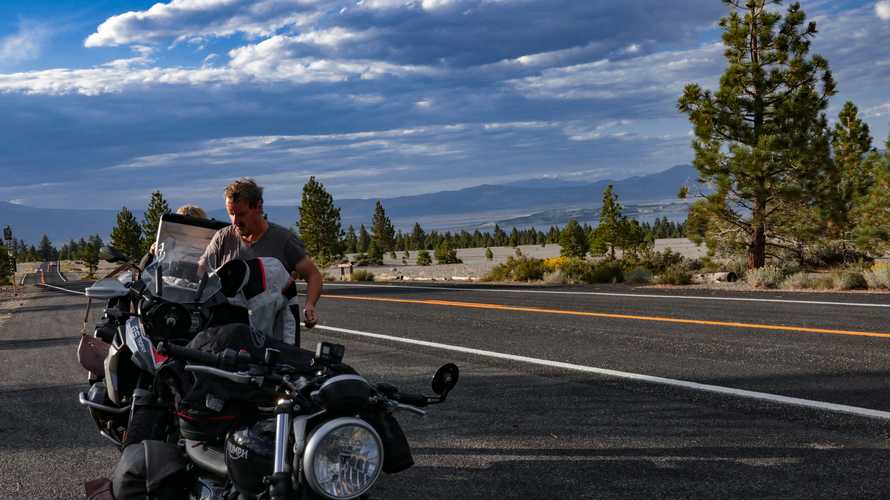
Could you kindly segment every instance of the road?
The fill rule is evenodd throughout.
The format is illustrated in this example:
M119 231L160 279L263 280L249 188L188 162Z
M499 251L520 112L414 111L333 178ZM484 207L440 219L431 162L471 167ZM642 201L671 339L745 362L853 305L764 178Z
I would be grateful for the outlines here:
M303 335L304 347L323 339L346 344L348 361L367 377L420 391L441 362L456 361L462 369L461 383L444 406L432 407L426 419L401 416L418 464L404 473L382 479L374 498L519 498L784 497L803 498L884 497L890 482L883 473L890 465L890 426L883 412L890 412L889 295L866 294L723 293L698 290L666 290L615 286L541 289L532 287L328 285L320 309L322 326ZM85 377L73 357L86 303L82 296L30 286L17 308L5 303L0 311L10 315L0 328L0 498L79 498L83 481L109 473L117 454L95 431L89 417L75 402ZM58 283L47 274L47 284L82 290L83 283ZM807 405L784 403L774 396L796 397ZM719 392L723 389L751 391L740 396Z

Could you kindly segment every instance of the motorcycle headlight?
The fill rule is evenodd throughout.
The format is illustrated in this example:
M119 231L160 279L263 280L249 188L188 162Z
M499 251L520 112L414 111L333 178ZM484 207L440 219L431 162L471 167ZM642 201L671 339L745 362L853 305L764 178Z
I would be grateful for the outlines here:
M337 500L346 500L356 498L367 492L379 477L384 460L382 442L377 432L367 423L357 418L338 418L325 423L317 428L309 439L304 453L303 470L310 487L319 494L327 498Z

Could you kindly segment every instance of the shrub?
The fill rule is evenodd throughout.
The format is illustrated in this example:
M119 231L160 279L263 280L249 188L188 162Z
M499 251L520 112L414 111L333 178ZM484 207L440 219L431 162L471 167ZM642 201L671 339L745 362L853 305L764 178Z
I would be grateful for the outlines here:
M544 266L548 272L553 272L557 270L561 269L564 264L573 259L563 256L558 257L553 257L544 259Z
M543 260L539 259L524 257L519 258L509 257L507 261L494 267L484 278L485 281L530 281L543 279L544 275L546 271Z
M603 261L598 264L593 266L592 270L588 277L584 281L588 283L618 283L624 281L624 273L620 262L614 261Z
M444 240L435 250L435 257L438 264L458 264L462 262L457 256L456 250L451 248Z
M542 280L544 276L545 270L542 259L522 257L520 258L514 259L515 264L511 274L514 281L527 281Z
M485 258L490 261L493 260L494 255L493 254L492 250L490 248L486 247L485 250Z
M839 241L831 241L820 244L807 248L804 252L804 261L817 267L827 267L838 266L862 260L867 261L871 259L867 255L854 249Z
M382 258L380 257L375 257L365 254L360 254L355 257L356 258L354 265L357 267L362 267L372 265L376 265L378 266L383 265Z
M546 284L556 285L561 284L567 284L568 280L564 277L560 270L557 269L551 272L545 272L543 280Z
M864 278L870 288L881 289L886 289L890 288L890 263L883 262L879 263L876 263L868 270L863 273Z
M592 273L594 265L590 262L580 258L560 257L557 265L559 270L565 279L571 282L590 282L590 277Z
M760 288L777 288L785 279L790 274L779 266L773 265L768 265L758 269L749 270L746 276L746 280L751 287Z
M661 252L650 252L642 258L636 263L638 266L647 268L655 274L662 274L667 270L672 267L684 264L686 260L681 254L674 252L668 248Z
M817 273L797 272L787 277L781 284L781 288L786 289L830 289L834 288L834 281L832 277L827 275Z
M653 273L645 267L639 266L624 274L624 282L631 284L650 284L653 278Z
M688 285L692 283L692 275L685 267L680 264L672 265L659 275L657 280L659 284L682 285Z
M416 264L422 266L428 266L432 264L432 260L430 255L427 250L419 250L416 260Z
M843 290L868 289L868 284L862 273L854 271L844 270L839 270L832 272L831 277L833 284L833 288L837 290Z
M816 288L816 281L809 273L803 272L798 272L786 278L781 284L781 289L809 289Z
M366 270L357 270L352 273L351 278L352 281L367 282L374 281L374 274Z

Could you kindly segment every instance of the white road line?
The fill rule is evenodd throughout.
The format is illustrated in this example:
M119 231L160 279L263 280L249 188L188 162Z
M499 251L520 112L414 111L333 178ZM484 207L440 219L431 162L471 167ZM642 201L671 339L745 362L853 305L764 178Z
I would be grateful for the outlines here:
M397 288L427 290L447 290L451 291L516 293L600 296L647 298L670 300L697 300L776 303L862 307L890 308L890 304L820 301L752 298L738 297L719 297L697 296L671 295L598 292L567 291L557 290L478 288L471 288L432 286L387 285L332 283L325 283L324 287L358 287L381 288Z
M387 335L328 326L318 325L314 328L330 331L439 349L481 356L588 373L676 387L774 403L795 406L885 420L890 420L890 412L839 404L726 387L614 370L503 353Z
M85 295L86 295L85 292L75 291L77 290L72 290L47 284L40 284L42 285L38 285L38 286L56 289L57 290L74 294Z

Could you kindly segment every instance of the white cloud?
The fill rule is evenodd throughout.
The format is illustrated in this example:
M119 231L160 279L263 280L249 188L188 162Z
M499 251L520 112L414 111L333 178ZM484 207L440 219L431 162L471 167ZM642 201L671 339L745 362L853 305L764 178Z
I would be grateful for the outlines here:
M443 9L452 6L458 2L458 0L422 0L421 4L424 10L432 10Z
M440 70L424 66L400 65L382 61L359 59L322 59L298 56L299 37L276 35L261 42L234 49L229 52L230 60L227 66L215 66L210 64L214 60L209 56L199 68L171 67L145 67L153 62L151 51L143 47L136 47L137 57L116 60L89 69L56 69L6 74L0 74L0 92L19 92L27 94L47 94L51 95L78 94L93 96L161 85L231 85L266 82L301 85L311 83L335 83L353 79L372 80L388 76L429 75L439 74Z
M875 5L875 12L877 16L881 19L886 21L890 19L890 0L879 0Z
M722 44L711 44L687 51L667 51L619 61L604 60L544 70L540 75L511 80L507 82L520 92L530 97L550 99L608 99L645 94L649 95L678 94L686 83L714 77L722 70Z
M310 31L302 33L294 39L299 42L312 45L336 47L344 43L362 41L370 38L374 35L374 30L369 30L362 32L353 31L339 27L334 27L329 29L316 31Z
M433 74L437 71L430 67L394 64L382 61L357 59L344 60L304 58L298 56L299 37L276 35L259 43L234 49L229 54L231 58L230 67L239 72L261 81L275 80L301 83L312 82L332 82L341 81L351 78L359 78L365 80L375 79L387 75L400 76L414 74Z
M311 10L313 5L324 0L173 0L168 3L157 3L145 11L131 11L108 18L83 42L86 47L114 46L136 43L150 43L163 40L186 41L200 39L204 37L221 37L241 33L254 37L271 35L277 30L287 26L303 26L318 18L318 13Z
M17 32L0 39L0 64L13 64L36 59L41 55L43 47L50 35L49 30L42 26L24 22L20 22Z
M887 102L880 105L874 106L863 110L863 116L870 118L876 118L888 115L890 115L890 102Z

